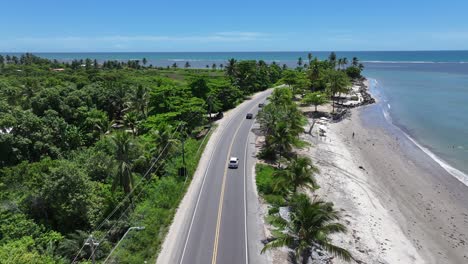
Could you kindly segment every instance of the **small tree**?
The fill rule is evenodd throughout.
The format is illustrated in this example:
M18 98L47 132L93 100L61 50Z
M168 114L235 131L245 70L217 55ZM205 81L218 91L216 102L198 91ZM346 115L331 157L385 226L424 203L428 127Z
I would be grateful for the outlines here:
M319 187L314 176L318 172L318 168L313 165L311 159L307 157L303 156L296 156L289 161L286 168L277 170L274 174L274 176L276 179L275 188L279 187L282 188L286 187L293 194L297 194L298 188L303 187L313 190L318 189Z
M285 84L289 86L296 84L297 78L297 72L292 70L284 70L283 72L283 76L282 78Z
M184 66L186 69L191 67L190 63L187 61Z
M347 75L342 71L330 70L327 74L327 90L333 102L332 107L333 105L333 111L332 109L333 113L335 109L335 97L336 93L340 94L348 91L350 84L350 82Z
M318 200L310 201L306 195L302 194L293 197L291 204L290 221L287 221L278 214L274 215L271 220L279 228L273 232L274 236L272 241L266 244L261 253L271 249L280 247L287 246L294 250L296 260L300 263L308 263L313 248L320 248L346 261L350 261L354 258L347 250L333 244L329 236L338 233L345 233L347 230L345 226L337 222L339 215L337 211L333 208L333 204Z
M320 105L326 104L328 101L327 95L321 92L314 92L312 93L308 93L303 97L302 102L305 105L314 105L315 107L315 112L317 112L317 106Z

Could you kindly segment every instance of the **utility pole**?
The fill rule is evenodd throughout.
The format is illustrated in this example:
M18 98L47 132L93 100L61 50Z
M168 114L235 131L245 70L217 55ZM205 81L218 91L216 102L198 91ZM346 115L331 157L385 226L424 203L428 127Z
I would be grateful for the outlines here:
M183 138L182 141L182 148L183 160L183 164L184 168L186 167L185 158L185 138Z
M95 249L98 245L99 247L99 243L95 241L93 236L91 234L85 241L84 245L86 246L90 246L91 250L92 263L95 264Z

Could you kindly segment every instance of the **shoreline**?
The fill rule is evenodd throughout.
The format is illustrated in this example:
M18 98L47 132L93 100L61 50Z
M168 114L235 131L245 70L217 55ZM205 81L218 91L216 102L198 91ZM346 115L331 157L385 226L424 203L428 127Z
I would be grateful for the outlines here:
M377 80L372 78L367 78L367 89L369 92L368 94L374 98L376 103L381 109L383 115L388 123L392 126L396 128L416 146L427 155L435 162L445 169L446 172L450 174L464 185L468 186L468 172L463 171L459 169L452 165L443 158L436 154L434 150L432 150L430 146L427 146L420 142L415 136L410 133L406 127L394 123L392 118L389 112L390 108L390 104L386 99L382 98L381 92L376 90Z
M322 139L305 135L306 139L312 143L313 147L303 153L311 156L321 170L317 178L322 188L316 193L335 203L337 207L343 209L344 220L349 226L350 232L344 236L340 236L337 241L350 249L357 258L365 263L463 263L468 261L467 251L468 225L468 188L447 172L400 132L391 130L382 114L375 110L375 105L351 109L352 114L339 122L328 124L327 136ZM352 137L353 132L357 135Z

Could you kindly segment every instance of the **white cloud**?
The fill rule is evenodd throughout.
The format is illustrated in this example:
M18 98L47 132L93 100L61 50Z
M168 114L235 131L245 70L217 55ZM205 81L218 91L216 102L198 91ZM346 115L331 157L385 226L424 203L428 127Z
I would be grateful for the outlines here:
M172 36L162 35L122 35L100 36L93 37L87 36L82 37L74 36L37 37L24 37L10 40L18 43L31 44L60 43L68 44L73 43L107 43L111 42L117 45L121 43L138 42L183 42L187 41L196 42L238 42L262 40L268 40L268 34L256 32L221 32L204 35L192 35L182 36L176 35Z

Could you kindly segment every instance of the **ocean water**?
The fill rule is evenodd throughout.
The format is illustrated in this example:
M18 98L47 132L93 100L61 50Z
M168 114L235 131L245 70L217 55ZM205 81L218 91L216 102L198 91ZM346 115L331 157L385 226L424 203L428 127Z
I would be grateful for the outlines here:
M96 59L100 62L104 60L142 60L142 58L147 58L149 64L160 66L167 66L171 65L175 62L182 67L188 60L192 67L204 67L213 63L220 64L225 63L228 59L233 58L240 60L252 59L257 60L263 60L267 62L275 61L281 64L286 64L289 66L295 66L299 57L306 60L308 52L304 51L302 52L110 52L102 53L98 52L84 53L35 53L35 54L48 59L56 59L62 61L70 61L74 59L82 59L91 58ZM350 60L354 57L358 57L362 62L369 63L373 63L404 62L422 64L427 63L468 63L468 51L364 51L342 51L336 53L338 57L345 57ZM310 52L321 60L327 58L330 52L326 51ZM18 55L18 53L9 53Z
M338 57L346 57L350 60L357 56L366 67L364 75L374 80L373 91L380 97L384 104L384 113L389 121L401 128L407 135L437 162L446 168L451 174L459 178L468 175L468 51L402 51L350 52L336 52ZM302 52L140 52L130 53L126 52L102 53L35 53L39 56L60 61L69 61L76 59L92 58L101 62L105 60L141 60L146 57L148 63L157 66L170 66L175 62L181 67L188 61L192 67L203 68L207 65L218 64L225 64L228 59L233 58L240 60L253 59L258 60L262 59L269 63L273 61L295 67L300 56L306 62L308 52ZM330 52L311 52L320 59L326 59Z
M368 64L364 74L372 81L372 91L378 98L388 121L396 125L408 135L412 141L451 174L464 183L468 185L468 64L458 63L385 63Z

